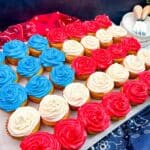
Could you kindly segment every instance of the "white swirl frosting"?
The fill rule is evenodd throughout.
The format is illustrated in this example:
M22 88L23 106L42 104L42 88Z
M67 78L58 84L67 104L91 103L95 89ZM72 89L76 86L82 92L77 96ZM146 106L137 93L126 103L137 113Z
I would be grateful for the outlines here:
M81 83L72 83L70 84L64 89L63 94L64 97L71 106L79 107L86 103L89 98L89 92L88 88L83 84Z
M129 77L129 73L127 69L123 66L120 64L116 63L114 64L113 64L107 69L106 73L116 82L125 82Z
M91 74L89 78L88 77L87 86L90 91L92 91L98 93L107 93L113 89L114 87L114 83L112 79L111 80L110 76L103 72L96 72L92 74Z
M123 62L123 63L125 67L129 72L136 73L136 74L141 72L145 70L145 66L144 61L143 61L137 56L131 55L130 55L126 56L126 57Z
M63 97L56 95L48 95L44 97L41 102L39 107L39 111L41 115L42 118L47 121L52 122L56 122L62 119L69 111L69 106L67 102Z
M11 135L15 137L23 137L31 134L32 132L38 124L40 121L40 114L35 108L28 106L24 107L22 107L18 108L15 112L13 112L9 119L8 124L8 130Z
M142 62L143 60L147 66L148 65L149 67L150 63L150 50L144 49L140 50L139 50L137 55L141 60L142 58Z
M86 48L93 50L94 49L98 49L100 45L99 41L96 37L88 35L88 36L83 37L81 40L81 44Z
M66 55L71 55L75 56L82 55L84 51L84 49L82 45L82 44L75 40L66 40L63 44L63 48L62 49Z

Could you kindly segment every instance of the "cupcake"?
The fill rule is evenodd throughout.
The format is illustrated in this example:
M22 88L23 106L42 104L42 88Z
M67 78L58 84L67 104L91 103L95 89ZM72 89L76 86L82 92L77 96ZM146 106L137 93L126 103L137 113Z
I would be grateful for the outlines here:
M8 120L7 127L8 132L10 136L16 139L21 139L31 134L32 133L34 133L38 131L40 127L40 115L38 111L35 108L28 106L24 107L22 107L18 108L15 112L12 113Z
M55 125L58 121L63 120L69 117L69 106L67 102L63 97L56 95L48 95L44 97L40 103L39 107L39 111L41 115L42 121L45 124L51 126Z
M139 50L141 47L140 43L134 38L132 37L127 37L123 39L122 42L122 43L126 49L129 55L130 54L136 54Z
M13 65L17 65L19 60L20 60L25 57L28 53L28 49L26 45L21 41L17 40L14 40L10 41L4 44L3 49L4 54L6 58L7 63L9 63Z
M91 56L92 50L98 49L100 46L99 40L95 37L90 35L86 36L81 39L81 43L85 49L85 55L90 56Z
M132 105L136 105L144 103L148 97L148 89L146 85L146 84L141 81L135 80L129 80L131 81L127 81L124 85L123 84L122 91L129 100Z
M150 50L144 49L140 49L142 50L138 51L137 56L141 59L142 59L143 62L144 60L146 67L146 69L149 70L150 68Z
M3 52L0 52L0 64L4 64L5 62L5 56Z
M64 28L54 28L50 30L47 36L47 37L49 41L51 46L57 48L61 50L62 49L62 45L64 41L68 39L68 38L67 34Z
M82 106L84 104L90 101L90 96L88 88L87 88L84 84L80 83L75 82L77 83L72 83L65 87L64 92L63 90L63 95L66 100L73 110L78 108Z
M123 59L127 56L127 52L125 48L124 48L122 44L119 43L111 45L108 49L111 53L114 60L114 62L121 63L122 63Z
M10 66L6 65L2 64L4 65L0 65L0 89L1 89L3 85L4 87L4 85L17 82L18 79L16 74L12 69Z
M123 64L125 67L130 73L130 78L136 78L138 74L144 71L145 69L145 65L143 61L138 57L133 55L129 55L124 59Z
M85 130L83 126L79 121L80 120L74 119L65 119L67 120L63 120L59 122L58 122L54 129L54 133L56 136L56 137L62 146L62 149L75 150L80 149L80 148L84 143L87 137L86 131Z
M82 45L78 42L74 40L68 40L64 42L63 45L62 51L64 52L66 57L66 61L69 63L71 63L73 60L74 59L78 56L83 56L84 54L84 49Z
M96 72L92 74L91 74L88 79L87 82L87 86L90 91L91 97L93 97L95 99L99 99L103 97L104 95L104 94L108 93L113 90L114 86L114 82L113 81L109 75L103 72Z
M33 76L29 81L26 86L27 95L28 95L30 100L36 103L39 103L43 97L47 95L48 94L49 94L53 93L54 89L52 84L46 77L42 76Z
M43 68L41 67L40 60L37 58L30 56L28 56L26 57L19 62L17 68L18 75L21 77L30 78L35 75L41 75L43 71Z
M127 36L127 32L124 28L120 26L113 25L111 26L106 30L111 34L112 34L114 43L122 42L121 41L122 39Z
M96 49L98 50L94 50L92 53L92 57L95 61L97 65L97 69L100 70L104 71L105 70L113 63L113 60L111 52L104 49Z
M123 83L127 81L129 77L129 73L127 69L120 64L116 63L115 63L110 66L109 67L106 71L107 74L112 78L115 83L115 87L120 87L124 84Z
M34 148L36 150L61 150L61 146L56 137L54 137L56 136L47 132L37 132L35 133L34 133L28 136L24 139L23 140L20 145L21 150L32 150Z
M38 34L34 34L36 35L33 35L29 38L28 43L29 51L30 55L37 57L41 54L41 52L45 50L45 48L48 48L49 44L48 45L48 40L44 37Z
M10 112L14 111L19 107L23 106L27 104L27 96L26 92L24 88L18 84L14 83L10 83L12 84L7 84L3 86L0 90L0 109L1 109L6 112Z
M105 109L112 119L113 120L119 120L124 119L124 117L128 114L131 109L131 107L128 99L123 93L119 92L112 92L107 94L103 97L102 102L102 103L105 108Z
M79 108L78 113L78 118L80 121L84 126L84 127L89 134L95 134L103 131L107 129L110 125L110 117L106 112L103 106L99 103L95 102L93 102L85 104Z
M68 65L58 65L60 66L53 67L51 72L50 73L50 78L53 83L54 83L55 88L59 89L63 89L65 87L69 84L73 82L75 78L75 75L73 69Z
M76 58L75 58L72 63L72 65L71 65L75 72L76 76L77 79L82 80L86 80L89 76L91 74L95 72L96 70L96 64L93 58L85 56L81 56Z
M51 72L52 67L54 67L58 65L63 64L65 61L65 54L57 49L53 48L48 48L44 51L43 51L39 58L40 58L41 65L43 66L45 70L49 72L50 70Z
M99 39L101 48L106 48L113 44L113 38L111 34L110 33L109 34L107 30L103 29L99 29L96 33L96 37Z

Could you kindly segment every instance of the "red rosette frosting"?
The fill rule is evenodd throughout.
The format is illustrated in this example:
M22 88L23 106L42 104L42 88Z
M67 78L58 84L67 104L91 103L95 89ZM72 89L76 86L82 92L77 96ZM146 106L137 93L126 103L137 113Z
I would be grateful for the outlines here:
M107 28L112 25L112 23L110 19L107 15L103 14L105 15L97 15L95 18L96 23L98 24L100 28Z
M103 104L106 110L111 117L123 117L127 115L131 109L131 107L128 99L123 93L119 92L112 92L107 94L103 97L102 101L102 105Z
M78 118L80 121L84 126L86 130L90 133L95 133L103 131L109 127L110 123L110 117L106 112L103 106L99 103L95 102L90 102L92 103L87 103L80 107L78 111Z
M73 60L71 67L72 65L72 67L75 71L76 75L88 75L94 72L95 72L96 68L96 64L94 60L93 59L93 58L85 56L80 56L76 58Z
M122 41L122 43L124 47L127 51L127 52L132 51L133 51L137 52L141 47L140 43L134 38L132 37L125 37Z
M146 101L146 100L148 96L148 89L146 85L146 84L141 81L137 80L129 80L131 81L127 81L126 84L125 82L122 88L123 92L127 98L128 98L131 103L131 104L138 105L136 104L141 104Z
M61 146L56 137L55 136L55 135L50 134L46 132L38 132L33 134L32 134L27 137L21 142L20 146L22 150L61 150Z
M64 28L54 28L50 30L47 36L48 40L52 43L57 43L64 42L68 37L66 33Z
M87 34L87 31L85 27L82 23L81 21L76 21L70 24L66 25L66 31L69 38L81 38Z
M94 50L92 53L92 58L96 61L97 67L97 69L104 70L108 68L113 62L113 59L110 51L103 49L96 49L98 50Z
M143 82L147 85L149 91L150 89L150 69L149 71L145 71L139 74L138 79L139 77L139 80Z
M80 122L79 120L75 119L65 119L67 120L62 120L56 124L55 128L54 129L55 134L58 140L61 144L64 149L75 150L80 148L84 143L87 137L87 134L83 126Z

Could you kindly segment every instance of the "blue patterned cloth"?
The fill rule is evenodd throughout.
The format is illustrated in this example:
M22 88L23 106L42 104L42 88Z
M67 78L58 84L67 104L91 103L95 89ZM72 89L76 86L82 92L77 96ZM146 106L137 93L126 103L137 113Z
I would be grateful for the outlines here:
M89 148L88 150L150 150L150 106L147 106L147 107L120 126L112 132Z

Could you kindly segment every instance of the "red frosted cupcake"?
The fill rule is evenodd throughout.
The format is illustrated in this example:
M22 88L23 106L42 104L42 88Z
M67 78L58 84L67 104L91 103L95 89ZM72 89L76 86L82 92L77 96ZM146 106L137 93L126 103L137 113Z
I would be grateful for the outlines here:
M79 120L75 119L68 119L66 120L65 120L58 122L54 129L54 130L56 137L62 146L63 149L71 150L75 150L80 148L84 143L87 137L86 131L85 130L83 126L80 122Z
M27 137L21 142L20 146L21 150L61 150L61 146L60 144L54 135L50 134L46 132L39 132L32 134Z
M96 64L94 60L93 59L93 58L85 56L81 56L76 58L75 58L72 63L72 67L75 71L77 79L82 80L86 80L89 76L91 74L95 72L96 70Z
M141 47L140 43L134 38L132 37L127 37L123 39L122 42L123 46L124 46L128 53L129 54L136 54L139 50Z
M111 52L104 49L97 49L96 51L95 49L92 53L92 57L96 62L98 71L99 70L104 70L108 68L113 62L113 58L112 57Z
M148 96L148 89L146 85L146 84L141 81L135 80L132 80L128 81L123 85L122 90L125 95L129 100L132 105L136 105L141 104L145 102Z
M110 123L110 117L106 112L104 108L101 104L96 102L91 102L93 103L88 103L83 105L83 106L79 108L78 113L78 117L81 122L82 123L89 134L95 134L99 132L103 131L109 127Z
M50 30L47 36L48 39L52 47L54 47L60 49L62 48L62 45L65 40L69 38L68 37L66 33L64 28L54 28Z
M128 98L122 93L120 92L112 92L107 94L103 97L102 101L102 105L103 104L106 110L113 120L119 120L124 118L129 112L131 108Z

